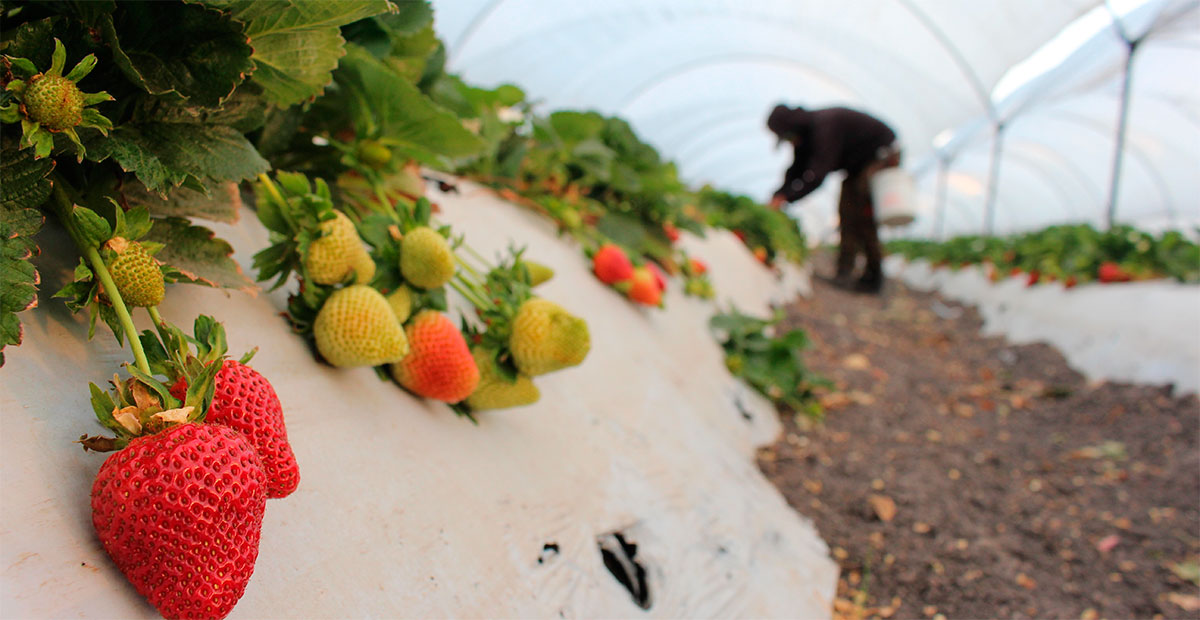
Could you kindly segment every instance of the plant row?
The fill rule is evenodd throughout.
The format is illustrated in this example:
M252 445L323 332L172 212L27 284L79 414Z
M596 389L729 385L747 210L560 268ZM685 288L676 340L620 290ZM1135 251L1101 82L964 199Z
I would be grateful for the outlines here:
M941 242L922 240L896 240L888 243L888 250L911 259L926 259L935 265L956 268L968 265L987 265L991 279L998 280L1007 277L1023 277L1029 285L1045 282L1061 281L1068 286L1092 281L1105 283L1168 278L1189 284L1200 283L1200 246L1180 231L1168 231L1156 236L1124 224L1100 232L1089 225L1058 225L1034 232L1002 237L962 236Z

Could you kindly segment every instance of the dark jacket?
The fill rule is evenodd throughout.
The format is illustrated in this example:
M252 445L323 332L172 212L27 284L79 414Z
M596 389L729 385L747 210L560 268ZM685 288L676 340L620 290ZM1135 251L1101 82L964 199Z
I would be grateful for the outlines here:
M789 202L799 200L819 187L829 173L842 169L851 175L860 171L878 158L880 148L894 144L896 137L894 131L881 121L862 112L841 107L814 110L794 109L778 106L768 118L768 128L782 138L797 138L794 150L794 163L786 172L783 184L776 193Z

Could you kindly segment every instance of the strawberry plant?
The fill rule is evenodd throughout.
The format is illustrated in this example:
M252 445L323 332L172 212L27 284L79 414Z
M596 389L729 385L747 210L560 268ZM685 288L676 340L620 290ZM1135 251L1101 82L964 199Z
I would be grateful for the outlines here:
M918 240L899 240L888 243L889 250L911 259L923 258L938 266L960 267L965 265L987 263L994 274L1036 273L1038 277L1026 276L1030 285L1043 281L1084 282L1119 282L1169 277L1184 283L1200 283L1200 246L1178 231L1168 231L1156 237L1126 225L1116 226L1102 233L1088 225L1060 225L1033 232L1002 237L960 236L941 242Z
M769 319L762 319L743 314L734 307L727 312L720 313L710 318L710 327L724 351L726 368L734 375L740 377L769 399L812 417L821 417L822 411L813 389L827 385L827 381L811 372L803 360L802 352L811 345L804 330L792 329L781 335L774 334L774 328L782 318L780 313Z

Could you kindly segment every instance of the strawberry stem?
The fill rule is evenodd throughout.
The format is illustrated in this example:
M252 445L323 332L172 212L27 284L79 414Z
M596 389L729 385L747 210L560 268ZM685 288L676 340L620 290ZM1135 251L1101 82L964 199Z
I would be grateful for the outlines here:
M457 279L452 279L448 284L477 308L482 309L490 308L490 304L470 286L465 286L462 282Z
M149 314L156 327L160 327L166 324L165 320L163 319L158 311L156 306L151 306L146 308L147 313Z
M151 374L150 368L131 316L96 247L85 242L83 236L77 228L71 216L73 203L63 187L64 183L60 176L54 174L53 191L54 198L51 202L55 212L75 244L91 264L92 269L101 282L121 325L125 337L129 342L137 367L147 374Z
M285 208L289 205L286 200L270 178L266 173L259 173L258 179L270 196L272 200L276 202L281 208Z

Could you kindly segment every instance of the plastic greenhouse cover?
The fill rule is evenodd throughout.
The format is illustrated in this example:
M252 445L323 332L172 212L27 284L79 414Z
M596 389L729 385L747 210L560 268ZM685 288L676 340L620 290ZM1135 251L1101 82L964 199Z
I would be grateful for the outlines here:
M943 224L945 232L980 232L990 167L992 120L1017 111L1003 142L997 196L997 233L1071 219L1101 222L1107 201L1125 45L1109 22L1115 12L1127 37L1149 34L1136 56L1119 219L1157 218L1179 226L1197 215L1195 162L1199 161L1200 33L1196 0L1036 0L859 0L835 3L822 0L611 0L600 4L554 0L434 0L436 28L448 47L449 66L470 81L486 85L515 82L545 109L578 108L622 115L665 156L678 162L684 178L767 199L791 159L764 127L765 114L779 101L810 107L845 105L870 111L895 126L905 145L906 167L918 174L925 208L910 233L934 233L933 199L936 186L935 138L953 147ZM832 226L835 191L820 191L791 211L811 225ZM1050 45L1032 64L1052 62L1058 70L1010 71L1073 23L1071 47ZM992 104L998 84L1007 100Z

